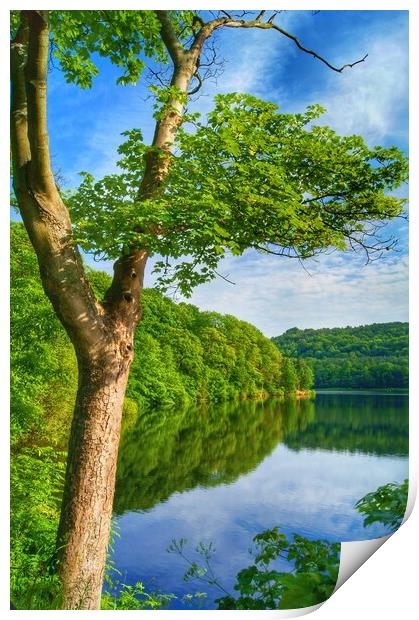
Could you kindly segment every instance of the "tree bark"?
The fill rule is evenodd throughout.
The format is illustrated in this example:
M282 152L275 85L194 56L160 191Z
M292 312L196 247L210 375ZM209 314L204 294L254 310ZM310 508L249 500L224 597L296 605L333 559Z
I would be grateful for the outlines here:
M124 356L107 350L93 361L79 358L79 382L69 444L65 486L58 535L58 556L63 596L62 605L64 609L99 609L111 522L122 408L132 355ZM120 342L115 338L115 349L119 348Z
M78 364L78 388L70 436L65 483L57 541L57 556L63 596L62 605L63 609L99 609L111 523L117 461L123 403L130 369L134 354L134 336L136 327L141 317L141 296L147 255L146 251L135 251L131 255L119 258L114 267L114 279L104 299L106 329L99 347L92 347L89 353L76 349Z

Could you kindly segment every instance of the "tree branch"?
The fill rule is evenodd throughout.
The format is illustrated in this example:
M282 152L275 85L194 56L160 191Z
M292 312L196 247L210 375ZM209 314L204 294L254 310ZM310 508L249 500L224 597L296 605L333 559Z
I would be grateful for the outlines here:
M233 28L256 28L268 30L272 29L293 41L300 50L312 56L320 61L333 71L341 73L346 68L351 68L360 63L365 61L369 54L366 54L361 58L352 63L345 64L340 67L334 66L325 58L315 51L308 48L303 45L296 36L288 32L273 22L278 12L276 12L272 15L271 15L267 22L262 22L260 13L254 20L240 20L229 18L214 20L206 25L214 24L212 30L221 26Z
M47 17L43 12L29 11L22 13L22 21L16 39L12 42L11 59L11 90L12 94L11 125L13 172L13 185L23 221L37 256L43 287L61 321L79 353L83 354L100 342L103 335L103 309L97 301L87 280L80 255L72 240L72 228L69 215L56 187L50 165L46 118L46 80L48 60L48 28Z
M225 17L221 18L217 18L208 22L198 31L190 48L190 50L194 55L198 61L200 53L205 42L212 34L216 29L222 26L231 21L231 17Z
M198 82L197 86L187 93L187 96L191 96L195 94L201 89L203 82L203 81L199 73L197 71L194 75Z
M338 67L332 64L324 57L315 51L308 48L303 45L296 36L277 25L274 21L277 16L281 11L274 11L267 21L262 21L266 11L260 11L254 20L236 19L232 14L226 11L221 11L218 13L224 16L218 17L206 23L196 35L190 50L198 54L202 48L203 44L212 34L217 29L221 27L238 28L256 28L268 30L272 29L293 41L300 50L310 55L319 60L329 68L335 72L342 73L345 68L351 68L358 64L363 63L368 56L367 53L361 58L352 63L348 63ZM166 13L163 11L158 11L158 13Z
M162 72L160 71L154 71L151 67L147 67L147 69L153 78L157 79L160 84L167 89L168 85L167 80L166 83L162 77ZM150 84L152 84L152 78L148 78Z
M336 193L332 194L326 194L303 200L301 204L305 205L311 203L311 202L322 201L326 198L344 198L347 196L343 193Z
M333 65L326 59L313 50L311 50L302 45L296 36L289 33L280 27L276 24L272 23L271 27L293 41L299 49L308 54L319 60L332 70L336 72L342 73L345 68L351 68L358 64L364 62L368 56L368 54L366 54L361 58L352 63L348 63L341 66L342 67L337 67Z
M31 154L31 174L32 188L44 193L53 194L56 190L55 184L51 168L47 127L46 100L46 87L48 67L49 39L48 14L44 11L28 11L26 14L29 25L28 56L25 71L28 114L28 132Z
M13 171L14 183L21 185L26 180L22 176L26 165L31 157L28 137L27 116L27 107L26 92L24 74L24 68L27 58L27 47L29 32L26 20L22 19L20 26L14 39L11 43L11 80L12 84L11 95L11 135L13 159Z
M257 250L263 253L289 258L294 258L299 260L299 261L319 255L321 252L321 250L304 253L300 253L293 247L284 247L279 251L275 251L271 249L266 246L256 244L252 246ZM268 245L275 245L275 244L267 242Z
M236 283L229 279L227 278L229 277L224 276L220 273L215 270L214 269L214 274L222 279L228 283L234 285L236 285Z
M161 24L161 33L162 39L166 47L173 62L176 66L181 63L185 56L185 51L177 36L167 11L163 10L156 10L155 12Z

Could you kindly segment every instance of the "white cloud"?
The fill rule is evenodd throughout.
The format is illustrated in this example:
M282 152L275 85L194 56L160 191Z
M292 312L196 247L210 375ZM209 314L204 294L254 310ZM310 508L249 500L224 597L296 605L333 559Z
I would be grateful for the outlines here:
M408 97L408 44L405 38L406 34L403 30L395 28L391 35L387 33L379 35L372 33L369 41L357 40L356 44L346 56L349 59L362 57L364 50L369 52L365 62L345 71L340 75L330 74L323 89L315 95L311 94L308 103L315 101L325 106L328 111L323 120L341 133L348 134L356 133L365 137L369 143L384 141L390 134L394 136L402 132L398 137L407 139L407 128L404 123L400 128L400 116L407 105Z
M359 257L337 255L323 256L316 264L312 261L307 265L311 275L307 274L299 263L285 259L258 255L254 252L248 252L242 259L226 258L219 271L235 282L235 287L220 279L197 288L190 301L203 309L227 313L254 324L268 336L277 335L292 327L313 328L353 325L399 320L408 321L408 288L407 279L408 271L407 258L393 257L365 265Z

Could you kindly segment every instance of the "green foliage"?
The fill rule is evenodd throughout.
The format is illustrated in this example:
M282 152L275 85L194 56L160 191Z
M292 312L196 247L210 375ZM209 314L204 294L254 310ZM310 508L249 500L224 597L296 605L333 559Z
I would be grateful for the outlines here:
M308 363L304 359L300 358L295 361L298 379L298 388L301 390L309 390L313 387L314 383L314 373L312 369Z
M153 609L151 610L163 609L169 605L172 600L177 597L172 594L164 594L157 592L147 592L140 581L133 586L125 584L121 584L118 594L112 594L108 591L103 593L101 600L101 610L136 610Z
M218 599L219 609L291 609L311 606L322 602L331 596L337 581L339 565L340 544L319 540L310 540L295 533L290 541L276 527L255 536L256 552L254 564L240 571L237 576L237 582L234 588L239 594L238 598L229 596ZM292 572L281 572L272 567L272 563L280 557L292 562L294 567Z
M282 383L287 393L292 392L297 388L297 380L298 382L296 367L292 359L286 358L285 357L282 372Z
M84 250L112 258L118 257L127 246L145 247L168 258L157 262L155 267L160 288L178 287L184 295L189 295L193 287L216 276L217 265L227 251L238 256L248 248L305 258L334 247L342 250L365 246L369 238L376 235L370 221L391 219L401 213L405 201L384 193L398 187L407 177L407 160L399 149L378 147L369 149L360 136L339 136L328 127L313 125L324 110L319 106L311 106L302 114L281 114L276 105L250 96L234 94L216 96L214 110L208 115L206 123L194 122L194 132L181 127L177 136L177 151L172 160L164 192L158 199L138 201L138 194L147 150L138 128L124 133L128 139L119 149L121 173L109 175L98 181L84 172L81 186L68 199L78 239ZM171 98L166 92L160 102L164 107ZM155 235L156 226L162 233Z
M227 595L216 600L219 609L241 610L264 609L293 609L311 606L322 602L331 596L336 584L339 568L340 544L319 540L310 540L295 533L290 540L276 527L256 535L253 539L255 545L254 554L254 563L237 574L234 590L239 593L237 597L227 592L214 573L210 562L215 551L211 543L207 545L200 543L195 550L204 560L203 565L191 560L186 554L185 548L187 543L186 539L172 542L168 551L179 555L190 565L184 580L197 579L207 584L216 586ZM287 572L278 571L275 564L280 558L290 563L292 569Z
M285 355L292 357L302 357L314 371L316 388L334 387L367 388L408 387L408 323L395 322L391 323L375 324L356 327L311 329L300 330L294 327L272 340Z
M137 421L139 412L138 405L136 401L128 397L125 397L123 405L122 424L122 431L124 432L128 429L135 425Z
M59 503L63 480L66 455L48 447L38 448L20 448L18 453L12 455L10 470L11 502L11 599L19 609L39 609L56 608L59 598L59 584L54 565L55 539L59 516Z
M272 339L286 355L294 357L314 358L319 359L338 358L345 354L356 354L367 357L391 357L399 354L402 358L408 354L408 323L392 322L388 323L377 323L355 327L310 329L301 330L297 328L290 329L280 336Z
M107 57L115 65L122 68L123 72L116 81L121 84L136 84L145 66L144 57L163 62L167 60L164 45L159 35L160 25L154 11L140 10L133 11L121 10L68 10L66 11L50 11L50 19L53 54L59 61L61 69L67 81L76 83L83 88L91 87L92 80L99 72L96 56Z
M51 305L44 292L40 280L37 262L26 232L21 224L12 223L11 232L11 290L10 297L11 319L11 435L12 443L17 442L24 434L31 434L31 441L35 442L47 428L51 443L61 440L63 429L68 428L74 404L76 384L76 362L74 353L69 340L53 311Z
M221 402L235 397L250 398L282 392L281 376L282 357L274 345L254 327L229 315L224 316L210 312L201 312L195 307L184 303L176 304L156 291L146 290L143 295L143 320L137 331L135 341L135 356L128 387L127 395L149 405L158 406L169 406L199 401L212 402Z
M359 500L355 506L357 510L366 516L364 520L364 526L370 525L376 522L382 523L392 532L399 528L404 518L408 499L408 478L401 483L389 483L383 486L379 487L376 491L369 493Z
M154 610L166 608L177 596L173 594L166 594L159 591L147 592L142 582L138 582L133 585L126 584L118 578L115 578L115 574L121 577L122 573L114 566L114 562L110 558L110 553L114 553L113 545L115 537L119 537L118 525L113 521L108 549L108 553L104 579L106 586L102 592L101 601L101 610L139 610L150 609ZM206 593L196 592L197 593L184 595L181 600L189 606L194 602L200 604L206 596Z
M107 591L103 592L101 599L101 610L158 610L165 609L174 600L179 598L175 595L158 592L147 592L142 582L138 582L133 586L122 583L115 584L119 589L116 594ZM202 607L202 603L207 594L203 592L187 593L179 600L187 606Z
M291 394L296 391L302 391L309 392L313 386L314 380L314 374L312 369L304 359L300 358L296 359L284 357L283 360L282 369L281 384L287 394Z
M99 72L98 56L108 58L111 63L122 69L122 73L117 79L117 83L124 85L137 83L149 59L153 62L167 62L167 53L160 34L161 25L154 10L62 10L49 12L53 55L58 59L62 71L67 81L75 83L84 88L90 87L93 79ZM193 34L193 24L197 11L173 11L169 12L173 29L183 43ZM20 16L18 11L12 11L11 30L13 35L19 22Z
M10 13L10 37L12 41L16 35L18 29L20 24L20 11L16 10L11 10Z
M42 289L35 255L22 225L12 222L11 235L11 434L12 451L10 477L11 491L11 598L18 609L37 609L56 608L59 604L59 584L54 571L53 558L59 513L59 502L66 455L57 448L45 447L45 435L51 445L61 444L68 431L75 397L76 363L72 348Z

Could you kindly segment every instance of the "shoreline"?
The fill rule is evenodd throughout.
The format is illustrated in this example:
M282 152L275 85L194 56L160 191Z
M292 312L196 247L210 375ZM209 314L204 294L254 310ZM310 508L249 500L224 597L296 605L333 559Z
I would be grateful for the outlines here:
M360 393L371 394L375 393L409 395L409 388L399 388L395 387L389 388L372 388L354 387L350 388L334 387L329 388L316 388L315 392L319 394L336 393L347 394Z
M312 389L308 390L295 390L291 392L284 392L270 393L262 391L256 393L250 396L240 397L239 400L257 400L262 401L266 400L270 398L282 400L293 398L300 400L301 399L305 399L314 398L316 394L316 391Z

